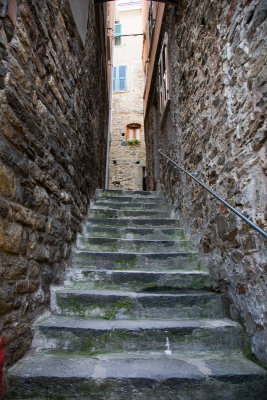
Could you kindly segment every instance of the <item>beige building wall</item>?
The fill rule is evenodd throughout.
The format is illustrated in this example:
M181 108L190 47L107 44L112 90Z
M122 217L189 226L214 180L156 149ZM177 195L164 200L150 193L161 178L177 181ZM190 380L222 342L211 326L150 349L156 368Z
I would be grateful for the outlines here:
M143 35L137 36L122 36L120 46L114 46L114 59L113 64L115 67L125 65L127 68L127 87L125 91L117 92L113 91L111 140L109 178L109 188L112 189L120 188L134 190L143 190L143 178L145 167L145 144L143 122L143 84L142 57ZM141 4L136 6L119 6L116 17L122 28L121 33L123 35L143 34L142 23ZM141 144L127 144L127 125L135 123L141 124Z

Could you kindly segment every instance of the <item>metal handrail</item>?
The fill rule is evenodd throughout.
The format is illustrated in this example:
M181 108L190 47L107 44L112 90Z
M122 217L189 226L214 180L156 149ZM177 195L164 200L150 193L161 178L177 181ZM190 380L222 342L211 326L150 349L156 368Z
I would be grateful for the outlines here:
M160 154L170 161L182 171L187 175L189 176L213 196L221 202L229 209L259 233L265 238L267 238L267 233L264 231L257 225L252 222L236 209L214 192L212 190L199 180L192 174L186 171L183 167L179 166L176 162L171 159L160 150L158 150Z

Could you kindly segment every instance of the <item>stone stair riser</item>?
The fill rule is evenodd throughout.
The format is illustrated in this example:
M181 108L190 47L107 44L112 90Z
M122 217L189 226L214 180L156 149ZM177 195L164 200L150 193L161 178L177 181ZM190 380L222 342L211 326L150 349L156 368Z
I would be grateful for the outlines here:
M149 290L161 288L184 289L211 289L211 280L209 275L204 273L195 272L191 274L179 272L175 273L160 272L158 273L152 273L123 271L95 271L83 269L77 270L68 270L66 276L68 279L68 286L73 286L76 288L89 288L110 289L108 288L140 291L143 290Z
M225 308L222 301L221 297L213 294L204 295L206 294L192 295L188 294L179 296L165 295L167 296L147 296L133 297L125 295L98 295L89 293L85 294L76 292L76 293L67 292L65 293L56 292L56 303L59 308L62 315L67 315L86 318L122 319L132 319L156 318L161 319L184 318L222 318L226 316Z
M101 330L93 329L64 328L40 326L35 340L39 346L36 351L47 350L53 353L64 352L75 353L85 355L91 355L103 353L130 351L155 351L164 353L167 348L166 343L168 337L170 348L172 352L196 351L224 351L225 354L231 354L242 351L242 331L240 327L226 326L227 327L220 326L216 328L170 328L164 327L161 329L111 329Z
M183 232L181 229L170 228L168 229L138 228L112 228L104 227L106 228L93 227L87 226L84 230L84 237L94 237L101 238L99 237L111 238L132 239L134 240L139 239L148 240L152 240L156 238L159 240L181 240L185 239Z
M152 191L154 192L148 191L145 192L141 191L130 191L124 190L126 191L118 190L111 190L107 191L103 190L96 190L96 196L99 197L104 197L102 198L110 197L114 198L121 197L142 198L150 197L153 198L158 198L165 199L164 194L163 196L162 192L158 192Z
M112 202L121 203L132 203L130 204L139 203L145 204L148 203L156 203L162 205L167 205L169 204L165 198L152 196L152 197L147 196L143 197L121 196L116 196L118 197L112 196L107 196L103 197L98 195L95 199L95 203L101 202L102 203L114 203Z
M108 210L95 209L91 209L90 212L89 217L94 218L130 218L139 218L143 216L145 217L152 218L170 218L170 212L168 211L163 211L141 210L114 210L106 209Z
M196 376L192 374L191 378L174 378L159 379L150 377L144 378L122 378L118 376L105 378L101 376L95 378L87 377L71 377L67 379L60 376L51 378L49 375L49 384L47 376L27 377L16 377L10 378L10 394L12 399L32 399L77 400L147 400L155 399L160 400L171 400L175 399L190 400L210 399L227 400L266 400L266 385L262 376L253 376L248 379L247 374L239 376L238 380L230 375L222 379L215 377ZM23 397L16 397L23 392ZM166 361L166 368L168 364Z
M200 269L200 265L198 260L196 254L189 252L185 252L169 254L165 253L152 254L141 254L137 253L133 254L121 253L112 253L90 252L82 251L73 255L73 265L76 267L82 267L95 269L120 270L146 270L150 271L175 270L190 270Z
M163 252L165 253L181 251L185 251L190 249L189 242L185 240L177 241L151 241L119 239L103 238L88 238L80 237L77 243L77 248L80 250L85 250L99 252L101 251L106 252L124 252L137 253L135 252L144 253L152 253Z
M127 210L145 210L169 212L171 211L170 206L164 204L156 203L148 203L148 202L143 204L141 203L136 203L132 202L128 203L124 202L122 203L118 202L108 202L110 203L105 202L97 201L91 209L104 210Z
M178 227L178 221L174 219L166 218L132 218L134 219L128 218L99 218L95 217L95 218L89 216L88 222L85 225L85 230L88 226L89 228L94 227L110 228L109 227L113 228L116 227L117 229L124 228L154 228L152 227L161 228L167 228L174 227L174 228Z

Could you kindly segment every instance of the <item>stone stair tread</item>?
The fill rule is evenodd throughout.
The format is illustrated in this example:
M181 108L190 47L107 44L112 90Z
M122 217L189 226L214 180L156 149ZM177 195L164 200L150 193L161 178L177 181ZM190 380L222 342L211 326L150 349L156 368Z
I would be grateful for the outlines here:
M242 355L236 355L232 359L216 353L209 354L208 352L203 356L189 353L179 354L174 353L170 356L163 353L149 352L139 352L129 353L126 352L113 354L111 353L92 357L80 356L70 356L43 354L42 359L38 353L34 355L28 355L11 368L9 372L9 377L15 376L17 378L40 378L44 377L49 378L82 378L86 379L131 378L148 378L153 380L162 381L173 378L178 380L183 379L187 379L202 380L214 377L224 379L228 377L237 377L247 379L248 376L256 376L267 377L267 372L263 369L250 361L243 358ZM46 385L50 385L49 380Z
M172 218L153 218L151 222L151 218L139 218L141 219L136 218L133 220L130 218L120 218L122 217L116 218L107 218L109 219L103 218L99 218L89 216L87 220L87 225L91 223L92 222L107 222L105 223L112 222L118 222L118 223L122 222L126 222L131 223L129 222L134 222L135 225L147 225L147 221L148 223L153 222L153 223L160 222L158 223L165 222L166 222L166 226L168 229L170 223L174 223L177 224L178 222L176 219ZM159 225L160 228L163 225Z
M168 200L164 197L150 196L142 196L134 197L129 195L117 196L108 195L102 196L98 194L95 198L95 202L99 201L108 203L111 202L117 202L121 203L125 202L129 202L133 203L142 201L143 202L155 202L161 204L169 204Z
M145 197L152 195L152 196L155 195L156 197L160 197L164 198L164 196L162 192L158 191L149 191L131 190L119 190L121 189L115 190L101 189L97 189L96 192L97 195L100 194L106 193L110 195L118 194L119 195L123 194L124 195L128 194L131 196L138 195L142 195Z
M94 251L84 250L80 250L76 249L76 254L102 254L106 255L110 254L112 255L117 254L119 257L120 253L122 255L129 255L133 256L134 255L147 256L151 256L155 257L158 256L162 256L166 258L167 256L186 255L195 255L198 253L194 251L181 251L164 253L164 252L155 253L149 252L140 253L135 251L136 252L132 252L126 251L128 252L117 251L113 252L107 251Z
M167 219L170 215L170 211L145 210L127 209L128 210L116 209L109 209L91 208L90 211L90 217L94 216L98 217L100 216L106 220L106 219L113 218L122 218L120 219L129 218L139 218L143 216L146 216L152 219L154 218L159 219L159 218L163 218Z
M135 299L146 297L153 297L157 298L162 297L170 297L175 298L186 297L191 296L189 297L210 296L220 296L215 292L210 291L194 290L189 290L176 293L161 293L160 291L155 293L151 292L148 293L144 292L138 292L121 290L95 289L79 289L65 288L55 287L54 290L55 293L70 295L77 295L100 296L119 297L124 297L137 298Z
M159 207L159 203L155 203L151 198L151 202L146 202L144 203L140 201L141 202L131 202L133 201L125 202L120 202L113 199L112 201L103 201L100 199L99 199L94 202L93 208L96 206L103 205L108 207L116 205L121 206L132 206L134 207L139 206L143 207L144 206L152 206ZM165 207L169 207L170 209L170 205L167 203L160 202L160 205L162 205Z
M136 243L140 244L143 243L160 244L158 243L167 244L171 244L175 245L177 243L183 242L187 242L189 241L185 239L177 240L164 240L166 239L161 240L143 239L138 239L118 238L108 238L96 237L90 238L92 237L86 237L83 235L81 235L80 238L90 239L90 242L95 242L100 241L104 243L110 243L119 242L132 243Z
M122 270L124 269L119 270L93 269L88 267L84 267L80 266L82 267L76 268L74 270L71 268L66 269L67 272L83 271L104 273L111 274L120 274L122 273L135 275L134 274L144 275L145 274L149 276L150 275L166 275L164 274L172 275L174 276L179 274L180 275L188 276L196 274L197 275L210 276L210 275L209 271L201 270L180 270L178 269L174 271L172 270L168 271L168 270L157 271L137 270Z
M141 241L146 235L150 235L154 237L161 235L168 237L178 236L184 237L182 228L168 227L163 228L161 227L119 227L121 228L115 227L104 227L92 226L88 225L85 229L82 236L87 238L92 237L105 237L118 238L122 238L121 235L125 235L127 239L127 235L129 235L128 239L136 235L140 235ZM105 234L114 234L114 236L103 236ZM92 233L96 235L92 236ZM101 236L96 236L100 234ZM121 236L115 236L119 235Z
M53 315L42 321L37 324L38 327L54 328L58 329L97 330L114 330L118 329L129 330L139 330L162 329L174 328L179 329L194 329L207 328L214 329L220 327L239 327L239 324L226 318L220 319L197 319L159 320L161 319L154 320L145 319L147 320L118 320L92 319L88 320L83 318L66 317Z

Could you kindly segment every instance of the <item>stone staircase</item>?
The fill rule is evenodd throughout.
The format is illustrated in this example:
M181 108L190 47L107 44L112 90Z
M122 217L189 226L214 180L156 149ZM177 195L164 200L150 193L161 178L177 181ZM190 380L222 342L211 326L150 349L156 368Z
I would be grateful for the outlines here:
M208 400L253 399L262 400L267 398L267 378L266 371L243 356L245 340L241 326L227 318L227 307L222 296L212 291L209 273L199 262L196 252L192 251L175 219L171 219L171 210L162 194L157 192L99 191L73 258L73 268L66 272L66 282L64 287L54 287L52 298L52 315L36 325L32 351L8 372L8 399L144 400L149 399Z

